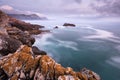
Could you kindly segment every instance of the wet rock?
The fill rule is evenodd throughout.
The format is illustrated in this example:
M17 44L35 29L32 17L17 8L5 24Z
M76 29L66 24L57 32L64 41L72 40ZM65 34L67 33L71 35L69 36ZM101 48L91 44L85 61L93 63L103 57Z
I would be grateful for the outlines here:
M47 53L45 51L39 50L35 45L34 47L33 45L32 50L35 55L46 55Z
M64 26L69 27L67 26L75 27L77 25L69 23L64 23L63 27Z

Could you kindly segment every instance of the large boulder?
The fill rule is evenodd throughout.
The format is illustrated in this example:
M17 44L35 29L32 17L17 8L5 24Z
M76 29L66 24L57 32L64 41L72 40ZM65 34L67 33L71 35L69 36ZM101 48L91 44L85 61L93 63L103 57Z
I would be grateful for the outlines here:
M0 54L3 55L7 55L7 54L15 52L22 44L20 41L9 37L4 36L0 36Z

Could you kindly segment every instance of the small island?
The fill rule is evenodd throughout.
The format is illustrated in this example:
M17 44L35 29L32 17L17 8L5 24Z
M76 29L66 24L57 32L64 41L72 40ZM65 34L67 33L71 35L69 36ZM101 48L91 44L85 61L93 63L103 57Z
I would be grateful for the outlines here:
M64 23L63 26L70 27L75 27L77 25L70 23Z

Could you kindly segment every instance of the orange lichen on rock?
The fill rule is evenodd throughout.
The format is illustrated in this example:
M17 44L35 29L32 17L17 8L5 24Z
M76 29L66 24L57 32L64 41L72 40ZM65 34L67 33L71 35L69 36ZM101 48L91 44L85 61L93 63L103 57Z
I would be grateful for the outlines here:
M100 80L100 77L95 73L89 70L85 69L84 68L81 72L77 72L73 71L73 69L69 67L65 68L61 66L61 65L57 63L50 57L46 55L34 55L34 53L32 51L31 47L25 46L27 45L22 45L15 53L1 58L0 61L0 67L7 75L10 80L16 80L21 79L28 80L32 79L30 80ZM1 80L1 77L0 79Z

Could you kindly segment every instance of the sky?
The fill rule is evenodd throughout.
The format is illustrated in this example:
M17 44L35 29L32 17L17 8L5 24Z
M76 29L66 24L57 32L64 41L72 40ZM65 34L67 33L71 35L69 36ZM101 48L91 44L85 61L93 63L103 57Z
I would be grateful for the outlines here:
M72 14L87 15L97 15L112 16L120 16L120 0L0 0L0 6L8 5L14 8L15 9L27 11L31 11L38 12L46 14Z

